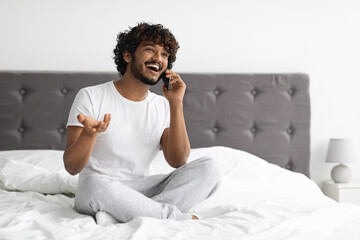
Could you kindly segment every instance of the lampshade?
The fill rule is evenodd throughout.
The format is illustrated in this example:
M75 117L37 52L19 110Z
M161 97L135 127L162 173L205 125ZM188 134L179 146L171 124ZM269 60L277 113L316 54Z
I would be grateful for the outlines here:
M351 169L347 166L342 163L354 163L358 162L356 143L350 139L330 139L326 158L326 162L341 163L333 168L331 172L331 177L335 183L346 183L350 181L351 177Z
M326 158L326 162L341 163L354 163L358 162L357 151L356 144L354 140L348 139L330 139Z

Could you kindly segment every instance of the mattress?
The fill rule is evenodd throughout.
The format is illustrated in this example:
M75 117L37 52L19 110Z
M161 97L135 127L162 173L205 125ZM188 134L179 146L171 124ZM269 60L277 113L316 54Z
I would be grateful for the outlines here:
M219 159L223 178L220 188L209 198L192 208L191 212L199 216L200 220L184 220L180 221L139 217L127 223L121 223L104 226L97 225L94 219L90 216L80 214L73 210L75 194L77 185L77 176L71 176L63 168L62 158L63 150L18 150L0 151L0 239L222 239L348 239L360 239L360 205L337 203L324 195L316 184L303 174L293 172L275 165L247 152L223 146L204 147L191 149L189 162L203 156L210 156ZM149 174L163 174L174 170L166 164L161 150L149 168Z

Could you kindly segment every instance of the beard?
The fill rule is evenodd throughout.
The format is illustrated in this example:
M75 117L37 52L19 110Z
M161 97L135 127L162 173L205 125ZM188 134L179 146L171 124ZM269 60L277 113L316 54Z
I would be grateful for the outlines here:
M142 65L141 63L137 63L136 59L134 58L132 59L134 59L133 63L135 64L131 64L131 72L135 78L139 80L145 84L149 85L151 86L156 84L160 81L160 77L157 79L153 78L149 78L144 75L141 67Z

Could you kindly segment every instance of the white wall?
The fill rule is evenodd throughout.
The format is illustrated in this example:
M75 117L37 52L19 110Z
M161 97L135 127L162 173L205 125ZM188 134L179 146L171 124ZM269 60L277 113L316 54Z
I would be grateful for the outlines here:
M333 164L324 163L328 139L334 137L358 137L360 133L360 96L359 92L360 82L359 62L360 54L360 3L356 0L226 0L219 1L203 0L162 1L128 0L123 1L117 0L100 1L90 0L0 0L0 70L97 71L116 71L111 57L118 33L141 21L160 23L171 29L181 44L174 70L181 72L217 72L232 73L255 72L307 72L311 78L312 118L312 140L311 177L317 182L330 178L330 170ZM350 165L353 169L355 178L360 179L360 166Z

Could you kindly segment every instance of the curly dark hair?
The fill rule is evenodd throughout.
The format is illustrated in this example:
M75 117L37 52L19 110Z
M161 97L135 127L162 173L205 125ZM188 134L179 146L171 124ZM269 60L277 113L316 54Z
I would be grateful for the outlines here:
M176 54L179 48L179 45L173 34L171 33L169 29L165 28L160 24L150 24L142 22L144 23L139 23L136 27L130 28L124 32L120 32L117 37L117 45L113 51L114 55L114 60L117 67L118 72L122 75L124 75L126 68L127 63L124 61L123 56L124 51L128 51L133 57L135 52L135 51L141 42L145 40L161 45L168 50L169 54L168 61L168 69L172 68L173 64L176 60Z

